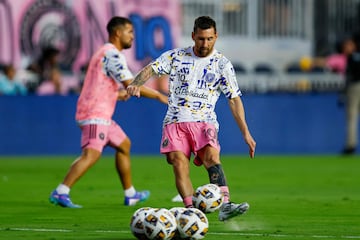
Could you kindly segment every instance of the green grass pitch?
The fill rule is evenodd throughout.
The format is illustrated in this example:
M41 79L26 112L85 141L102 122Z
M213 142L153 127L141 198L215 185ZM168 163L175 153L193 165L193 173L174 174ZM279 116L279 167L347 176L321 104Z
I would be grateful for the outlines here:
M258 156L254 159L250 159L246 156L223 156L222 160L231 192L231 200L235 202L248 201L251 209L245 214L224 223L217 220L217 212L208 214L209 224L209 231L205 238L210 240L229 239L291 240L332 239L360 239L360 160L358 156L351 157L329 156ZM72 188L71 197L74 202L83 205L84 209L67 209L52 205L48 201L49 194L63 178L74 157L70 156L56 157L0 157L0 239L52 240L73 239L95 240L135 239L129 229L130 218L135 210L143 206L169 208L183 204L170 202L176 194L172 169L166 162L163 156L132 156L133 181L137 189L148 189L152 192L149 200L134 207L123 206L123 192L114 168L112 156L106 155ZM207 172L202 168L191 166L191 176L195 187L208 182Z

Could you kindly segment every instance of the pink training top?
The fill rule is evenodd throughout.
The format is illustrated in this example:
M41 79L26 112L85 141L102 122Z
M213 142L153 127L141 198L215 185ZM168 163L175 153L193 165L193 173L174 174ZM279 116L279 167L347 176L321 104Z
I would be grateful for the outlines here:
M113 44L107 43L100 48L92 57L87 71L81 93L77 103L76 120L80 125L93 124L101 124L110 125L113 113L114 113L118 95L118 91L122 81L128 80L134 77L128 68L125 57Z
M347 62L347 56L344 54L335 54L330 56L329 56L326 61L326 63L327 67L331 69L333 71L341 74L345 74L346 70Z

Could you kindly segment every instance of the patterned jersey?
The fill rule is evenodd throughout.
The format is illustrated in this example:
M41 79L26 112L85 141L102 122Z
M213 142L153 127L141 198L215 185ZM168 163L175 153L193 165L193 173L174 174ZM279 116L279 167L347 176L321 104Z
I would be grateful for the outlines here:
M118 91L122 81L132 79L133 75L128 68L125 57L112 43L106 43L92 57L87 71L81 93L77 103L76 120L80 125L89 124L103 124L110 125L113 113L114 113L118 95Z
M152 67L157 74L169 74L169 106L163 124L165 125L170 123L183 122L206 122L214 124L218 129L218 124L215 111L214 111L216 103L221 93L222 93L229 99L239 96L241 92L238 87L234 70L230 61L223 55L214 49L213 53L209 56L205 57L197 57L194 53L192 47L186 48L179 48L168 51L163 54L152 63Z

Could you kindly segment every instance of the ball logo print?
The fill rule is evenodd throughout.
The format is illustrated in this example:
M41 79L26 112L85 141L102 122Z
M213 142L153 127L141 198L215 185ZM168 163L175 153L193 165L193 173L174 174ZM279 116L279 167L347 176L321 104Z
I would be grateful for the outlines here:
M169 210L175 217L177 221L178 220L181 214L182 213L188 209L184 207L174 207Z
M180 233L178 228L179 228L180 225L179 224L180 218L182 213L186 211L187 210L188 210L187 208L183 207L174 207L168 210L175 216L175 217L177 224L177 230L173 238L174 239L181 239Z
M146 216L154 209L149 207L144 207L135 211L131 219L130 223L130 227L131 231L136 238L139 239L147 239L145 232L144 225L144 221Z
M214 184L207 184L197 188L194 194L193 199L194 206L202 211L202 212L207 213L213 212L220 208L223 203L224 196L221 192L221 191L220 187Z
M181 213L178 219L178 230L181 238L200 239L204 238L206 234L208 231L209 225L208 220L204 213L198 209L194 208L189 208L187 209Z
M144 226L146 236L152 236L157 224L158 220L155 215L150 214L144 219L144 223L146 223L146 227ZM159 231L158 235L162 235L165 234L161 231Z
M172 213L168 210L164 208L159 208L161 209L155 209L153 210L145 217L144 222L144 226L145 234L148 239L154 239L163 240L172 239L174 236L176 232L177 228L177 223L176 219Z
M186 236L191 236L196 233L199 229L199 228L196 221L189 223L190 227L186 228L186 230L184 232ZM180 217L179 224L182 229L183 228L190 222L189 219L182 217L181 219ZM192 214L191 212L187 211L182 214L187 215Z

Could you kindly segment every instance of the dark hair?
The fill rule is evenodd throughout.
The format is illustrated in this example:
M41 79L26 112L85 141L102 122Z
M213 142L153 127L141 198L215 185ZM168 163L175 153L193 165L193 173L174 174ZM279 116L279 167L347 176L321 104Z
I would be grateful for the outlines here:
M42 58L44 59L48 59L59 54L60 54L60 50L52 46L48 46L43 48L42 49Z
M109 35L113 34L115 31L119 26L123 26L127 24L132 24L132 22L127 18L116 16L111 18L107 25L107 31Z
M193 31L195 33L198 28L203 30L211 28L214 28L215 34L216 32L216 23L211 17L207 16L201 16L196 19L195 19Z
M360 30L358 31L356 31L352 36L355 43L355 45L358 52L360 49ZM360 8L360 3L359 6Z
M9 71L13 69L15 70L14 66L11 64L7 64L3 66L3 73L4 71L5 75L8 75Z

